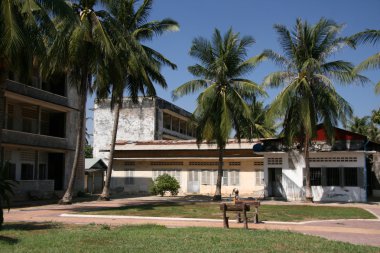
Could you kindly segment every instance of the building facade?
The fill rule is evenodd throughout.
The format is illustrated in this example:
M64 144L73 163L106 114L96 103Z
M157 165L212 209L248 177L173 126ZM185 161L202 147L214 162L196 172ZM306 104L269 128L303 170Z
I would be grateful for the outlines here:
M138 105L131 104L130 100L125 99L123 112L120 118L122 122L119 126L111 184L111 190L132 193L148 193L151 184L156 177L165 173L174 176L181 185L180 194L201 194L214 195L218 164L218 151L216 145L197 145L193 138L194 132L193 127L188 123L190 114L160 98L141 98ZM319 126L317 137L313 142L310 152L311 181L314 201L366 202L368 196L380 196L380 145L369 141L364 136L336 128L334 146L328 145L324 130ZM282 139L244 140L240 143L230 140L224 153L224 172L222 182L222 195L227 196L231 195L234 188L238 188L242 197L271 197L294 201L303 200L305 196L305 160L297 148L289 149L282 143ZM112 126L112 114L107 103L95 107L94 128L94 152L97 157L108 158L109 143Z
M119 142L116 148L114 165L111 183L114 189L131 193L148 193L153 180L160 175L164 174L168 174L176 178L180 184L179 194L183 195L190 194L199 194L212 195L215 193L217 176L218 162L218 150L216 145L202 144L198 146L194 140L156 140L158 141L132 142ZM240 195L244 196L259 197L264 197L264 185L263 158L259 155L253 154L252 149L253 143L244 140L240 143L234 140L230 140L227 145L224 154L224 159L222 183L222 195L227 196L232 194L233 189L239 189Z
M368 141L366 136L347 131L339 128L335 128L335 140L333 145L329 145L326 140L326 133L321 125L317 131L317 136L312 142L311 150L309 155L311 184L314 201L320 201L327 202L331 201L354 202L366 202L369 196L380 196L379 192L380 188L379 162L380 152L380 145L372 142ZM282 144L282 139L263 140L262 153L264 160L264 174L266 189L265 195L271 197L280 197L290 200L303 200L305 196L305 161L302 154L297 149L287 150Z
M15 199L24 199L31 195L39 195L48 198L56 194L60 195L67 185L69 178L75 150L75 141L77 134L77 124L79 115L77 94L74 89L68 87L65 75L56 75L46 82L36 75L28 82L23 83L11 73L6 81L5 100L5 123L2 133L1 155L4 161L8 161L10 165L8 173L9 177L19 182L15 190ZM78 171L74 189L83 190L83 169Z

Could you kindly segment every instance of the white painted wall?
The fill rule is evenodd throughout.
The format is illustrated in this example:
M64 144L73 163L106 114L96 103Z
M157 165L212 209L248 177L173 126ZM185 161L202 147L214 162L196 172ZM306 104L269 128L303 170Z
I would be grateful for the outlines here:
M269 196L271 190L269 185L270 183L268 168L282 168L282 177L283 197L288 200L295 201L302 200L304 197L303 176L303 169L305 165L303 154L296 151L291 151L287 153L283 152L278 152L264 153L264 168L266 188L265 192L265 196ZM363 168L365 165L365 156L364 152L356 151L334 151L332 152L310 152L310 159L315 158L321 158L321 161L314 162L310 161L310 167L346 167ZM359 187L321 186L312 186L314 201L334 201L357 202L362 202L366 200L366 193L364 188ZM282 165L269 165L267 160L271 158L282 158ZM345 157L357 159L354 161L346 161L340 158L345 158Z

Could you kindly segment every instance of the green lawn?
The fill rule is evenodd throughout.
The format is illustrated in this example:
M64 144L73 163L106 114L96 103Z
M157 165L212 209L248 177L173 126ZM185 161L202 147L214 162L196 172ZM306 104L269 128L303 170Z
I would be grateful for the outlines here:
M312 206L293 205L262 205L259 209L259 217L261 221L297 221L316 220L339 219L354 219L358 218L363 219L372 219L376 218L374 215L361 208L347 207ZM81 212L85 214L118 215L143 216L166 217L200 218L221 219L221 212L219 209L219 203L200 202L194 203L173 203L162 203L138 205L132 205L115 208L111 208L97 211ZM234 214L229 214L230 218L234 216Z
M114 253L121 252L226 252L322 252L379 252L380 248L365 246L359 246L346 243L331 241L317 237L282 231L249 230L239 229L199 228L168 228L152 225L112 227L98 225L76 226L66 226L58 224L6 224L0 234L0 252L92 252L110 252Z

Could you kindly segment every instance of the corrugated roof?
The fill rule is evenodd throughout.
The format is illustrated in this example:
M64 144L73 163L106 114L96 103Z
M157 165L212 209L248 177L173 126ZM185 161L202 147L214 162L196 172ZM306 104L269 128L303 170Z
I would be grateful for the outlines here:
M85 170L87 170L94 169L95 166L95 169L105 169L104 170L108 167L107 166L102 159L98 158L86 158L85 161Z
M118 150L208 150L217 148L217 144L208 143L204 142L198 146L195 140L155 140L151 141L138 141L134 142L124 141L117 141L115 149ZM257 143L261 143L261 141L256 139L251 141L244 139L239 143L236 139L232 139L227 142L226 149L252 149L253 145Z

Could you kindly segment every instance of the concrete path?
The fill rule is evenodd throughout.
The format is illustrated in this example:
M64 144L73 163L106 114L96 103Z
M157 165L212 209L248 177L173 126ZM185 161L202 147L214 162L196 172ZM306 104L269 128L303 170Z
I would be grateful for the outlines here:
M155 224L164 225L168 227L223 227L222 220L173 218L157 217L120 216L88 215L79 215L74 213L83 210L97 210L101 208L117 207L127 205L132 205L162 201L175 201L175 198L140 197L141 198L129 198L115 199L108 202L96 202L98 201L78 203L68 206L52 205L24 208L11 209L9 213L5 211L4 216L6 222L58 222L76 224L86 224L90 223L116 225L133 224ZM249 224L249 229L270 229L291 231L320 236L328 239L348 242L356 244L363 244L376 246L380 246L380 203L372 204L310 204L315 206L319 205L328 206L351 206L364 208L377 216L378 220L335 220L323 221L293 222L265 222L258 224ZM269 201L264 201L263 205L288 204L298 204L296 203ZM232 221L230 227L242 229L243 225Z

